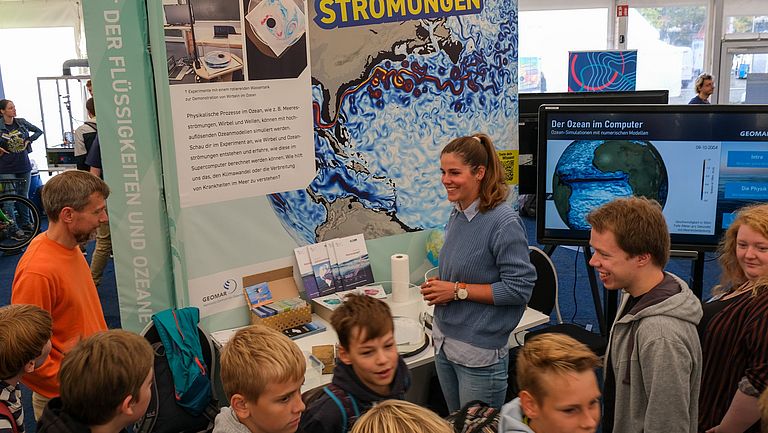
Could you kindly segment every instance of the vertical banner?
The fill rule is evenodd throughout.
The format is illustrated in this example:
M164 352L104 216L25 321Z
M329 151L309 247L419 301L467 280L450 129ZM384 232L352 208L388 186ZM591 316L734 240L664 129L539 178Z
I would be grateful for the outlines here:
M152 73L148 48L146 10L143 2L124 0L105 1L85 0L83 6L87 46L99 125L99 134L105 179L111 190L108 205L122 324L123 329L139 331L149 322L154 312L174 306L167 223L161 178L160 154Z
M367 239L374 274L381 278L389 273L384 251L407 252L420 262L426 258L424 230L444 226L450 211L440 179L439 152L452 138L482 132L491 136L499 151L517 149L517 2L388 0L361 2L314 0L190 0L185 6L148 2L149 31L152 48L177 300L181 304L199 306L207 327L243 325L247 318L242 286L252 275L292 265L294 247L360 233Z

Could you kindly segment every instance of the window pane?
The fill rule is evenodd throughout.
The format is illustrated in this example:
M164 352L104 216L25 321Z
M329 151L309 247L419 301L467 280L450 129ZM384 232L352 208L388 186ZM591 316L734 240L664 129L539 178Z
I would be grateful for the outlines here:
M606 8L596 8L594 9L526 11L519 12L519 89L520 93L531 92L567 92L568 72L568 51L605 50L607 42L607 18L608 12Z
M725 33L729 34L736 33L755 33L768 32L768 16L727 16L724 20Z
M73 27L52 27L48 28L22 28L0 29L0 41L23 41L23 51L10 49L0 50L0 62L2 69L5 97L13 101L17 109L17 114L41 128L43 127L41 119L37 83L37 77L61 76L63 61L76 58L74 31ZM43 136L32 144L33 151L30 156L41 170L47 168L46 152ZM60 101L55 98L43 100L47 117L49 112L58 114ZM49 135L61 137L60 125L46 125ZM71 113L77 118L82 119L82 113ZM70 113L65 112L61 115L67 120ZM49 146L55 145L49 136ZM34 55L19 55L25 53L34 53Z
M698 75L703 72L705 28L707 13L707 6L677 6L669 7L630 8L628 27L628 48L638 49L637 90L669 89L671 104L680 103L685 104L694 96L693 83Z

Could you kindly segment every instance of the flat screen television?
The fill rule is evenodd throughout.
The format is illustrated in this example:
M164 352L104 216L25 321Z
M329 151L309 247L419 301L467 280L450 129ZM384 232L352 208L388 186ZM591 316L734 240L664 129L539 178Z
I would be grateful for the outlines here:
M538 112L541 105L550 104L664 104L668 102L669 90L646 90L644 91L609 92L559 93L520 93L518 97L519 117L519 151L521 163L519 177L519 194L536 194L537 176L537 168Z
M768 201L768 105L595 105L591 106L545 105L539 111L539 145L537 221L537 239L544 244L588 245L590 227L585 219L589 211L617 197L640 195L655 199L662 205L674 248L704 251L715 249L722 234L732 221L735 210L747 204Z

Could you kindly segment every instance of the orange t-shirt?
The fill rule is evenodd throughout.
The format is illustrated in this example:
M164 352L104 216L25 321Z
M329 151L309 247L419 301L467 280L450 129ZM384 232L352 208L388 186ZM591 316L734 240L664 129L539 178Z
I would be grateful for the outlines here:
M100 301L87 262L77 246L72 249L68 249L47 237L47 233L42 233L33 240L17 265L12 288L11 304L34 304L50 312L53 321L52 349L49 357L41 367L23 377L22 381L34 391L46 397L51 398L58 396L60 385L58 375L63 356L82 339L95 333L107 329Z

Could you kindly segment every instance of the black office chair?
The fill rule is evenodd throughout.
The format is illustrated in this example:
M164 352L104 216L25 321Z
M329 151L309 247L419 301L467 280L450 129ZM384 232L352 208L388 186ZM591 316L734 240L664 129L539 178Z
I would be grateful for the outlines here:
M555 309L558 324L545 327L525 334L525 341L537 335L545 333L559 333L567 335L586 345L598 356L603 357L607 346L607 340L600 335L589 331L578 325L563 322L558 305L558 281L555 267L550 257L542 250L534 246L529 246L530 254L530 260L537 272L537 278L528 307L538 310L545 314L550 315L553 309Z

